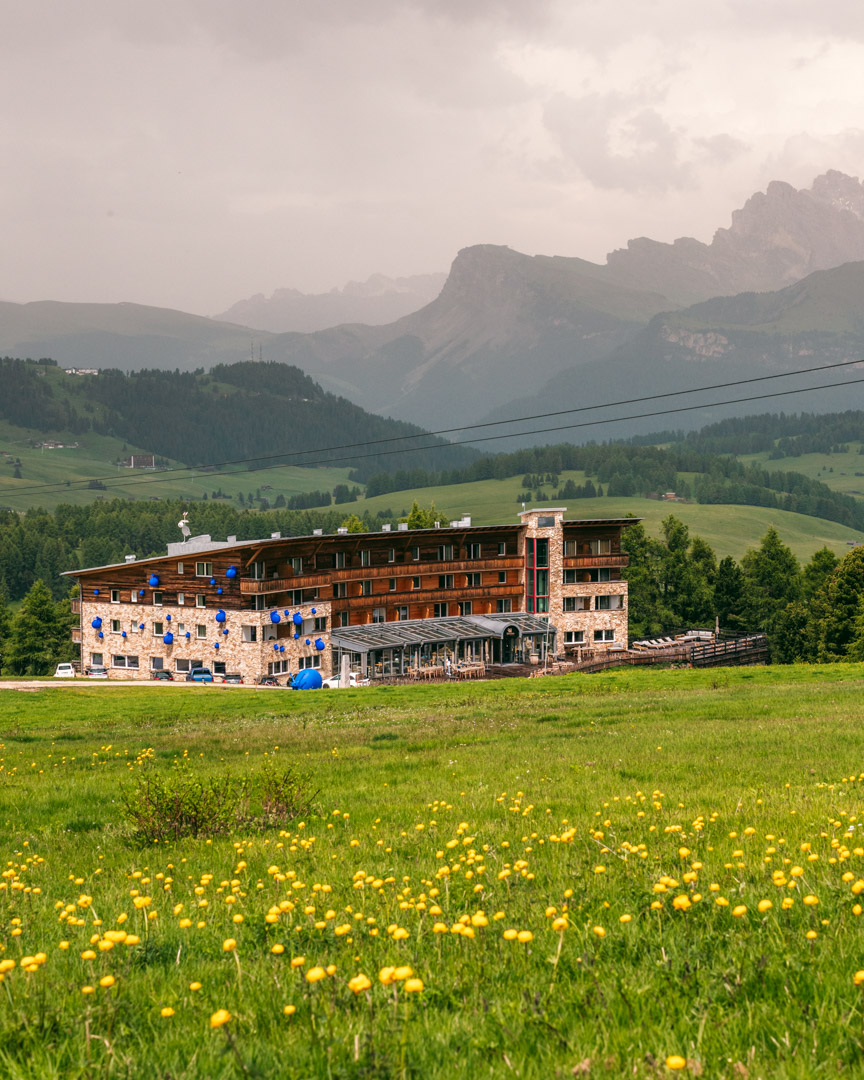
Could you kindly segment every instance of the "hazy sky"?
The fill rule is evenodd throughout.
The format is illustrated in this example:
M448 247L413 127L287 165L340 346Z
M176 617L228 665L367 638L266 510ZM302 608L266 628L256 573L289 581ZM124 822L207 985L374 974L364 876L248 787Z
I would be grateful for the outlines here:
M459 248L477 243L505 244L528 253L576 255L597 260L632 236L709 238L747 196L776 177L803 187L829 166L860 176L864 170L864 9L859 0L617 0L245 0L1 0L0 91L2 98L0 197L4 240L0 294L4 300L132 301L212 314L251 294L289 286L316 292L379 272L395 275L447 269Z

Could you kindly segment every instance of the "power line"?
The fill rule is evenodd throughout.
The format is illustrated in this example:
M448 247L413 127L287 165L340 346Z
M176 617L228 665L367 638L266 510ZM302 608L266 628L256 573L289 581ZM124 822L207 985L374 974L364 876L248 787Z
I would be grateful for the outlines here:
M352 462L374 457L390 456L424 450L432 450L450 446L471 445L475 443L486 442L538 434L545 434L568 430L572 430L678 413L695 411L702 409L769 399L814 391L864 383L864 378L855 379L792 389L713 402L696 404L571 424L559 425L549 428L542 428L521 432L513 432L417 447L404 447L397 449L376 451L366 454L353 454L349 456L316 461L315 465L333 465L342 462ZM127 480L112 475L101 479L115 480L114 486L130 486L142 484L165 483L165 472L158 477ZM40 486L29 491L3 493L10 496L29 494L38 491L50 492L68 490L66 484L52 485ZM565 410L538 415L544 417L605 407L614 407L614 403L604 406L588 406L583 409ZM278 464L249 469L248 472L268 471L284 467L286 463L282 462ZM649 400L667 396L676 396L681 393L699 392L694 390L675 392L669 395L653 395L633 401ZM778 376L769 376L758 379L743 380L724 385L740 385ZM224 464L235 464L265 459L253 457ZM374 440L368 443L350 444L349 448L355 446L372 445L386 440ZM851 363L858 363L862 361L853 361L831 366L847 366ZM473 428L487 426L480 424L468 428L452 430L469 430ZM214 468L219 466L197 466L196 469L207 468ZM326 448L318 453L329 452ZM398 437L392 441L399 441L402 437ZM172 471L192 471L189 469ZM281 457L290 455L272 455ZM338 450L343 447L333 447Z
M307 450L290 451L266 455L256 455L206 464L178 467L160 471L160 479L174 474L221 468L251 462L300 457L404 441L453 433L581 413L733 387L857 365L864 361L859 360L846 361L720 383L700 387L548 412L537 414L402 436L390 436L380 439ZM103 476L71 481L69 485L40 484L10 494L29 495L43 490L51 491L89 483L93 481L118 480L116 473ZM489 438L439 444L450 446L493 440ZM507 437L520 437L534 432L512 432ZM279 468L293 463L280 460ZM123 481L123 486L144 481ZM409 449L435 449L437 445ZM265 471L267 467L262 466L251 471ZM303 462L293 462L295 466L302 467ZM390 453L382 450L381 457ZM363 457L378 456L369 453Z

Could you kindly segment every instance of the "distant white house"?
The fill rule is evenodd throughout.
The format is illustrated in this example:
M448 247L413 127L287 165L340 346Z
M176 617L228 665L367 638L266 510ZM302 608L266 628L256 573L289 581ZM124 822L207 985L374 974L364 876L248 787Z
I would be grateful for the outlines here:
M99 369L91 368L71 368L69 369L64 369L65 373L69 375L99 375Z

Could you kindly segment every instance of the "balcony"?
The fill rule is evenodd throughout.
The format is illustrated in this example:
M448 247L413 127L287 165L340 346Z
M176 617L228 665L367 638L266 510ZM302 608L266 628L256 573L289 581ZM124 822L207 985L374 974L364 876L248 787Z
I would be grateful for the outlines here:
M334 607L338 610L360 610L369 608L424 604L446 601L453 602L505 598L510 598L522 603L522 591L520 585L495 585L472 588L459 588L439 590L416 590L406 593L391 592L343 598L334 601Z
M80 599L70 599L70 610L72 614L81 614L81 603Z
M625 567L629 565L629 556L622 554L609 554L593 556L572 556L564 557L563 564L564 568L573 569L591 569L611 567Z
M74 644L81 644L82 640L82 630L80 626L71 628L71 639Z

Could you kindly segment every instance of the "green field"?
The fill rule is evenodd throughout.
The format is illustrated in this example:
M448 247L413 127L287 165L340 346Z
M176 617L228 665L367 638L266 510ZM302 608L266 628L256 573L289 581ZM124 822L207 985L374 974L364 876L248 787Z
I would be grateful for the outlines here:
M695 503L669 503L643 498L604 498L567 500L568 515L577 518L621 517L630 514L644 518L648 533L659 537L661 521L671 513L690 526L691 533L702 536L714 549L719 557L731 555L739 559L748 547L755 547L771 525L776 527L784 541L800 559L806 560L819 548L827 546L838 555L845 555L849 549L848 541L860 542L864 537L857 531L830 521L773 509L732 505L703 505ZM522 489L521 476L502 480L488 480L465 484L429 488L413 493L390 493L359 502L359 508L373 510L392 508L397 514L410 505L413 494L424 506L433 500L446 521L470 514L474 524L487 524L516 519L522 505L515 501ZM584 473L567 471L560 474L560 484L572 477L576 484L584 483ZM550 498L541 505L557 505L556 500Z
M862 444L850 442L848 452L831 454L817 453L772 460L767 453L748 455L742 455L738 458L745 464L756 464L769 471L792 471L820 481L833 490L851 495L864 497L864 458L859 451Z
M336 484L348 482L349 468L303 468L288 466L251 472L245 471L210 473L190 472L164 476L157 472L119 468L113 463L141 450L119 440L89 432L83 435L59 433L52 438L65 444L78 441L77 449L38 450L28 446L28 440L43 442L46 436L0 422L0 504L22 512L31 507L42 507L51 510L62 504L86 505L98 498L132 498L145 501L151 498L198 500L218 489L232 498L241 492L246 496L260 487L270 486L261 492L272 504L279 494L288 496L312 490L331 491ZM94 478L103 478L108 490L90 490L85 486L65 487L66 483L85 482ZM20 457L22 478L14 479L12 462ZM58 485L57 490L37 491L21 495L42 484Z
M2 691L0 799L3 871L0 880L0 1071L8 1077L467 1077L666 1076L799 1078L864 1075L864 988L855 981L864 964L862 797L864 667L622 672L486 684L372 689L315 694L160 686ZM147 778L236 774L295 763L308 770L319 792L312 810L279 826L140 846L123 814L120 796Z

